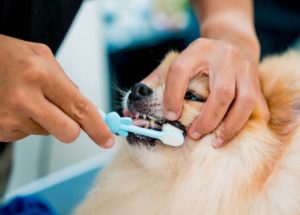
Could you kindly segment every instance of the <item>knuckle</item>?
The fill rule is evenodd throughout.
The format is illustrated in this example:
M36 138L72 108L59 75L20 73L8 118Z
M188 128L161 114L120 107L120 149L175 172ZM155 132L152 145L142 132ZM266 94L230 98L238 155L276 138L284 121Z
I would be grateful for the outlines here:
M80 133L80 127L77 127L79 128L72 130L74 131L68 132L68 136L65 137L63 141L63 142L67 143L71 143L73 142L79 137Z
M17 89L10 93L9 103L13 110L17 111L21 111L23 112L29 105L28 101L27 100L28 98L25 92L19 89Z
M36 68L33 70L31 70L30 75L27 79L30 83L44 83L44 81L46 81L48 77L48 74L46 70L42 68Z
M39 82L47 79L47 74L48 74L42 61L36 57L34 56L30 56L23 60L26 62L23 62L24 71L22 76L22 80L26 80L28 82L39 83Z
M83 99L80 99L74 102L73 103L70 108L70 112L71 114L75 119L76 120L80 121L86 119L89 115L89 111L88 102Z
M215 88L215 89L217 96L218 94L219 100L222 104L227 104L227 103L232 101L233 100L235 95L234 93L234 89L231 87L226 86L222 85L220 85Z
M185 70L183 65L185 64L181 61L183 60L175 60L170 66L170 67L169 71L172 75L177 74L179 75L184 73Z
M35 69L34 70L39 67L40 64L39 59L39 58L33 55L29 55L31 56L28 56L23 59L22 58L22 63L26 70L31 70Z
M205 38L204 38L200 37L202 38L198 38L192 42L189 46L195 46L193 45L197 46L202 45L209 43L209 40Z
M241 92L240 95L240 99L243 104L247 106L251 106L251 107L255 105L256 101L256 97L255 93L252 93L248 91L246 92Z
M44 66L39 63L36 63L29 68L30 75L26 77L27 81L29 81L33 83L38 83L47 79L47 75L48 75L47 71L44 67Z
M52 52L50 48L46 45L41 43L36 43L38 44L35 44L34 48L37 53L41 55L52 55Z

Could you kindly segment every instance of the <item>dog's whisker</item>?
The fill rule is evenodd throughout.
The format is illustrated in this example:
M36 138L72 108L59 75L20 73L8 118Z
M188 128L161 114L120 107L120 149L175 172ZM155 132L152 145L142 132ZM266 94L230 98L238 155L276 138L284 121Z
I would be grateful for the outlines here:
M128 91L128 89L124 88L123 89L118 86L114 84L114 85L111 86L111 88L115 90L121 94L123 97Z

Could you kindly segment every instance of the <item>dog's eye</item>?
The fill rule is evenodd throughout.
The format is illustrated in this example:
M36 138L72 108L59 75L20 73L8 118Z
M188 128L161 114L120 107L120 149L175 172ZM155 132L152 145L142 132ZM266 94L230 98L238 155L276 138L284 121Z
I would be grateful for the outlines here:
M205 102L206 100L207 99L191 91L187 91L184 98L186 100L197 102Z

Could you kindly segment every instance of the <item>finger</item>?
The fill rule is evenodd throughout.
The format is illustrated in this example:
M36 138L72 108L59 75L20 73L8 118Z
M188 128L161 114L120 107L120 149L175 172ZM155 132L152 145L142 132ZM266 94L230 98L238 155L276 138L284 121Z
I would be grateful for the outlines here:
M237 99L232 108L229 112L227 117L225 118L224 122L224 126L222 130L221 136L216 137L216 138L212 144L215 148L221 147L228 143L232 139L234 138L246 123L250 116L253 110L252 106L248 106L244 103L242 103L244 99L238 98Z
M184 99L184 96L186 92L190 79L197 74L207 68L207 64L203 57L199 56L198 49L191 47L191 48L184 50L175 60L170 66L167 75L165 83L164 96L163 102L164 108L164 115L167 119L172 120L176 120L180 116Z
M82 129L90 136L92 140L103 147L108 148L112 146L114 141L111 133L108 128L103 121L96 107L85 97L81 94L79 90L70 83L61 72L53 75L52 80L49 84L45 89L45 94L47 98L61 109L70 117L79 124Z
M224 71L216 71L214 75L212 73L209 80L211 91L206 103L204 104L199 117L194 121L189 131L190 136L194 139L198 139L202 136L214 130L219 124L224 117L227 111L235 96L235 74L230 67L225 67Z
M250 78L246 77L238 77L237 88L237 95L235 100L230 110L224 120L224 124L220 136L216 137L213 143L212 143L214 147L222 147L238 134L241 130L244 125L245 125L254 109L256 96L254 92L254 86L253 86ZM241 71L240 73L246 72L245 71ZM239 73L237 76L241 76Z
M80 133L80 126L71 118L67 115L61 110L50 102L45 99L40 99L36 103L36 107L32 109L29 115L32 119L49 133L51 134L61 141L66 143L70 143L74 141L78 137ZM30 129L37 129L34 124L31 124L32 127L28 128L28 132L33 131Z

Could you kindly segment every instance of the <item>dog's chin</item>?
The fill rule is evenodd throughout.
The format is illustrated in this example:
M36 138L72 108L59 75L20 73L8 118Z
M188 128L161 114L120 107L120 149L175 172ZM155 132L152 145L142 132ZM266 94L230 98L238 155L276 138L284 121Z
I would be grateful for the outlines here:
M124 110L123 113L124 116L129 117L133 119L133 124L140 127L158 131L162 131L162 128L164 124L168 123L180 129L185 133L186 133L185 128L182 124L177 121L169 121L164 118L155 117L155 116L149 114L131 110ZM157 145L165 146L161 141L154 138L148 137L141 135L133 133L129 133L127 137L127 139L128 143L132 145L143 146L150 148L152 148L156 146Z
M134 145L140 145L148 147L153 147L157 145L157 144L161 144L161 142L160 141L153 138L148 137L136 134L130 133L129 133L127 137L127 140L129 144Z

